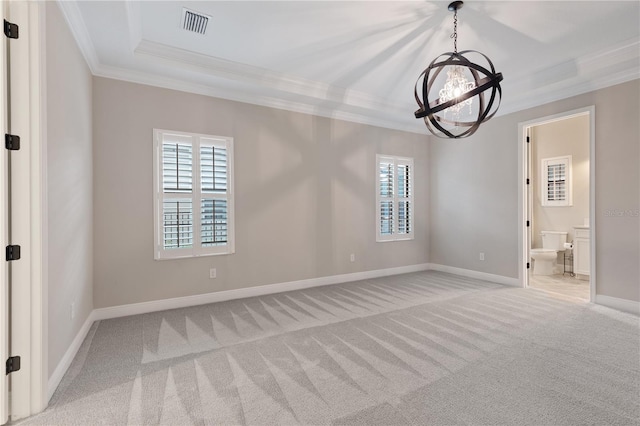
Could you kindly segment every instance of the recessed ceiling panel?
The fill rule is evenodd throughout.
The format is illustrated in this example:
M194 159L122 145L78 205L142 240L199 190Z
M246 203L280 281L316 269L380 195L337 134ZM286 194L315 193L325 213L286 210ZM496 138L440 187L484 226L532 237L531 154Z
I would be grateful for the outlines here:
M339 116L356 121L378 123L383 115L384 126L419 129L419 123L414 118L413 86L419 74L438 54L451 51L453 19L444 2L422 1L357 2L313 1L216 1L66 2L60 4L85 55L96 74L210 94L253 103ZM473 49L485 53L504 76L504 96L500 114L640 77L640 3L636 1L542 1L467 1L459 12L458 45L460 50ZM205 34L184 30L184 8L207 17ZM199 21L193 25L201 29L205 24Z

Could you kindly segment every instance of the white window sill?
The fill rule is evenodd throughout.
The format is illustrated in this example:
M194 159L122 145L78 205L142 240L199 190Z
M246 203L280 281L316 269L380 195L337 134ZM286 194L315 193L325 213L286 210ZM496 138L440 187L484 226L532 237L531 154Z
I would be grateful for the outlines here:
M195 258L206 257L217 256L230 255L235 253L235 250L231 251L215 253L191 254L186 255L166 256L161 257L155 256L154 260L160 261L173 260L184 259Z
M410 237L401 238L385 239L377 239L376 242L386 243L387 242L409 241L414 239L416 238L412 236Z

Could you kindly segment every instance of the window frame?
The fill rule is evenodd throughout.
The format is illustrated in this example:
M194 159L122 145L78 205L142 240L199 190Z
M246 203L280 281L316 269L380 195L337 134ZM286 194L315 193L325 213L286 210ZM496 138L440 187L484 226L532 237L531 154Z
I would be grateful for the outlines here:
M540 179L541 185L541 205L544 207L567 207L573 205L572 200L572 156L569 155L546 158L541 159ZM565 179L564 184L565 196L565 200L548 200L548 186L549 182L548 175L548 166L559 165L564 163L565 167Z
M375 169L376 189L376 242L402 241L415 240L415 223L414 218L415 202L415 198L414 159L410 157L397 156L382 154L376 154L376 171ZM393 197L384 197L381 195L380 174L380 168L381 162L389 162L393 163L393 177L392 181ZM389 236L381 234L381 203L384 201L391 201L393 206L392 221L393 219L392 232ZM397 185L398 173L397 167L403 165L408 165L410 186L408 197L399 197L396 189ZM409 216L410 232L401 234L398 231L399 222L398 217L398 205L400 201L408 201L410 206L409 211Z
M233 138L229 137L160 129L153 129L153 181L154 225L154 260L164 260L234 254L235 252L234 181L234 151ZM189 139L192 147L192 188L190 192L163 192L162 149L165 135L172 135L185 140ZM193 242L191 248L165 249L163 245L163 203L165 199L180 199L191 200L192 204L193 226ZM201 247L202 199L223 199L227 201L227 245ZM217 146L225 146L227 154L227 192L209 192L201 190L202 182L200 156L201 146Z

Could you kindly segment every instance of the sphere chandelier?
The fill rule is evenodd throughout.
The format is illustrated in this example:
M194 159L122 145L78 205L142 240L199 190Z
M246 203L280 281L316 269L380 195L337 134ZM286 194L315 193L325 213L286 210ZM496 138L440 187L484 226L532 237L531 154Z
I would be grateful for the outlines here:
M463 1L455 1L449 4L448 9L454 12L454 31L451 36L454 40L454 51L444 53L435 58L419 76L414 89L415 98L420 108L415 113L415 118L423 118L429 131L438 137L454 139L468 137L475 133L481 124L493 117L499 108L502 92L500 83L503 79L502 74L496 72L493 64L487 56L474 50L457 51L457 12L463 5ZM475 56L482 61L486 61L486 65L482 66L469 60L466 56ZM443 87L437 91L433 86L437 82ZM442 86L442 80L446 74L446 80ZM422 80L421 91L417 89ZM490 88L490 95L486 100Z

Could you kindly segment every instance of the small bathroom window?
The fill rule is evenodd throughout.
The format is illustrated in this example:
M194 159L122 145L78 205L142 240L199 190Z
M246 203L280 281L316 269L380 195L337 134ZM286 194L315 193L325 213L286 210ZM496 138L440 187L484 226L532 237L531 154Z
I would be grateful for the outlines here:
M541 160L541 182L542 206L572 206L571 181L571 167L572 157L569 155L560 157L546 158Z

